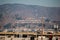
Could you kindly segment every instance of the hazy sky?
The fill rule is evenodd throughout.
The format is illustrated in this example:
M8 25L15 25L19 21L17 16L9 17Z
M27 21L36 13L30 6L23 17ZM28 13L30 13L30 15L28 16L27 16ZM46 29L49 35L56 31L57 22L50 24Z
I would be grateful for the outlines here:
M60 0L0 0L0 6L1 4L14 3L18 3L21 4L19 3L23 4L34 5L46 6L49 7L60 7Z

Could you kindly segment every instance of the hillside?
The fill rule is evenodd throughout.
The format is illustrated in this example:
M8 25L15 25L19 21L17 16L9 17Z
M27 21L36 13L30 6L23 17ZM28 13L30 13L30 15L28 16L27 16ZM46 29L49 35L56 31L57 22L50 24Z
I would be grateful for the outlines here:
M38 18L42 16L46 17L52 20L53 21L60 21L60 7L46 7L35 5L31 5L19 4L2 4L4 5L0 5L0 26L3 26L9 23L12 23L16 20L24 19L24 16L26 18L27 17L31 17Z

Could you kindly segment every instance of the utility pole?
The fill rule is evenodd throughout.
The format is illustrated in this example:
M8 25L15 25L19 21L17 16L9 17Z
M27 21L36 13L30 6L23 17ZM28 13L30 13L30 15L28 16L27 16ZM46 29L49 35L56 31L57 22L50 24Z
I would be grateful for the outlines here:
M45 17L42 16L41 19L42 27L41 36L41 40L43 40L43 36L42 36L44 33L44 25L43 25L45 21L44 20ZM36 37L37 39L38 40L38 35L40 30L38 30L37 33Z
M41 18L42 28L41 39L42 40L43 40L43 36L42 36L44 33L44 24L43 26L44 22L44 18L46 18L42 16Z

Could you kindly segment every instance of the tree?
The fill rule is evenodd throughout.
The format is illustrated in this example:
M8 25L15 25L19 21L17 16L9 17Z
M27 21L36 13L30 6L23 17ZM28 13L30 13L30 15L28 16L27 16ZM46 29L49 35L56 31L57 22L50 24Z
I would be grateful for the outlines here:
M0 13L0 19L2 19L3 15L4 14Z
M11 23L7 23L9 24L4 25L4 28L10 28L11 27Z
M45 19L46 22L49 22L51 20L49 19Z
M20 17L16 17L17 20L22 20L22 18Z
M22 18L23 17L19 16L19 14L16 14L15 16L17 20L22 20Z

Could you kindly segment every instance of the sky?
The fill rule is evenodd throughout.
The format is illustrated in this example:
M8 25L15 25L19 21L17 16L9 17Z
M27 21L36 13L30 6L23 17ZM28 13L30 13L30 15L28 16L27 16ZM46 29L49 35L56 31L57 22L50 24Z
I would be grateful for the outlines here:
M21 4L33 5L37 5L50 7L60 7L60 0L0 0L0 5L5 4L11 3L12 4L16 3Z

